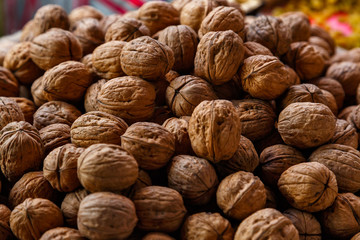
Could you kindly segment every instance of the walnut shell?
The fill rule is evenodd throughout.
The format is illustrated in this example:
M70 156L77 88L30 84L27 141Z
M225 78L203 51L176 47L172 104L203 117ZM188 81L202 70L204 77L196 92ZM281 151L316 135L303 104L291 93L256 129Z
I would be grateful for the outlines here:
M78 7L72 9L68 16L70 23L71 26L75 24L78 21L87 18L93 18L99 20L97 21L101 21L104 17L104 16L102 13L92 6L86 5Z
M263 240L268 239L287 240L285 239L299 240L299 234L297 230L290 220L278 211L278 210L270 208L266 208L258 211L254 213L243 221L241 223L237 229L234 240Z
M321 38L327 42L329 46L331 51L330 52L330 56L334 54L335 53L335 49L336 45L334 40L329 33L324 29L319 26L313 24L311 27L311 36L316 36Z
M6 68L0 66L0 81L1 79L0 88L0 96L9 97L15 97L19 95L19 84L17 80L13 74Z
M244 48L245 52L244 55L244 59L245 59L252 56L259 55L266 55L273 56L273 55L269 49L259 43L255 42L248 41L244 43Z
M149 233L145 235L142 239L143 240L175 240L175 238L171 237L168 235L163 233L157 232L151 232L153 233Z
M62 146L68 143L71 143L70 132L70 126L66 124L58 123L56 124L51 124L39 130L39 133L43 143L44 144L45 154L46 155L54 149L58 147Z
M213 100L218 99L211 85L207 82L201 78L189 75L183 75L185 76L180 76L171 81L166 91L166 100L167 104L171 109L174 114L179 117L182 116L191 116L196 106L205 100Z
M328 58L325 60L329 60L332 52L332 50L329 44L323 38L316 36L311 36L308 40L311 45L316 46L322 48L325 53L325 56Z
M22 97L12 97L11 99L15 101L17 103L21 110L24 116L25 120L26 121L32 124L33 122L33 114L35 113L36 109L34 102L26 98Z
M121 146L131 154L134 156L140 167L146 170L154 170L165 166L170 159L173 154L175 150L175 138L174 134L170 132L159 124L147 122L139 122L131 125L121 137Z
M270 134L263 139L259 140L255 142L254 143L255 148L259 155L261 154L261 153L264 149L273 145L280 144L284 144L284 142L281 137L281 136L277 130L276 127Z
M147 121L155 123L162 125L168 118L174 117L174 116L168 106L159 106L155 107L154 113L152 117Z
M102 85L97 97L97 110L109 113L121 118L129 122L141 121L148 119L153 115L156 95L154 87L149 83L141 78L129 76L124 76L126 77L115 78Z
M345 120L341 119L337 119L336 123L335 132L333 136L330 140L329 143L346 145L352 147L355 149L359 148L358 147L358 141L359 137L355 127L352 124Z
M10 226L12 231L17 238L22 239L39 239L43 233L49 230L63 225L63 217L61 211L55 204L50 201L46 199L38 198L27 198L24 202L18 205L12 212L10 216Z
M343 88L341 84L337 80L330 78L326 77L323 77L316 79L309 82L317 86L321 89L329 91L335 97L338 109L341 109L343 106L344 99L345 97L345 93Z
M266 201L266 193L265 188L263 184L258 177L254 176L252 173L241 171L235 173L228 176L221 181L216 194L217 204L222 211L223 211L225 215L240 221L246 218L253 213L265 207Z
M231 30L227 30L228 31L210 32L206 33L201 39L198 46L194 62L195 67L194 70L195 75L200 77L215 85L220 85L230 81L237 72L240 65L243 61L244 52L245 52L242 39L237 34Z
M317 162L305 162L292 166L282 173L278 182L278 188L282 194L292 206L300 210L303 210L309 212L315 212L323 210L332 205L338 193L338 189L335 174L324 165Z
M327 102L325 105L327 105L336 117L338 113L338 109L335 97L328 91L326 90L321 89L322 92L324 97L326 98Z
M148 231L152 231L171 232L176 231L180 227L184 217L187 211L184 206L182 197L178 192L170 188L157 186L151 186L140 189L136 192L133 199L135 206L137 215L139 219L137 227L142 230Z
M88 69L91 73L93 81L94 82L100 78L94 71L93 69L92 54L92 53L85 55L84 57L80 59L80 62L84 64Z
M62 240L66 239L77 240L85 240L85 238L81 236L81 235L79 231L75 229L64 227L58 227L47 231L43 234L39 240Z
M80 60L82 56L82 49L81 45L79 41L72 33L58 28L54 28L40 35L33 39L30 46L30 55L33 62L39 67L44 70L47 70L57 65L62 62L70 60Z
M302 149L319 146L329 141L333 136L335 132L336 122L336 118L329 108L323 104L319 103L301 102L293 103L288 106L280 113L277 126L279 133L286 144Z
M113 22L108 28L105 35L105 40L106 42L113 41L123 41L127 42L142 36L148 36L150 35L150 31L148 27L142 22L141 21L134 18L126 18L122 17Z
M289 76L291 80L292 84L292 85L296 85L301 84L301 81L298 75L293 68L292 68L287 65L285 65L286 69L287 69L290 76Z
M44 104L37 110L33 116L34 118L34 126L39 130L49 125L57 123L62 123L71 126L74 121L81 115L81 112L72 105L64 102L58 101L52 101Z
M125 132L128 126L125 121L120 118L110 114L104 112L96 111L92 111L84 114L75 120L71 127L71 139L72 143L80 147L87 147L93 144L102 143L116 144L121 145L121 140L120 136Z
M192 153L192 149L190 140L188 132L188 120L172 117L166 120L162 125L165 128L170 132L174 134L175 138L175 155L185 154L189 154Z
M43 76L39 77L41 78L36 79L33 83L31 87L31 93L34 103L36 107L39 107L47 102L47 101L44 96L44 89L42 84L42 80Z
M348 51L338 51L335 55L334 54L330 60L330 64L344 62L350 61L349 62L359 63L360 61L359 52L360 54L360 48L354 48ZM325 32L328 34L330 33Z
M120 57L121 66L123 70L127 75L132 76L137 76L147 80L150 80L154 81L168 73L173 66L175 61L174 54L171 48L160 42L148 36L144 36L135 39L125 44Z
M113 14L105 16L100 20L100 26L103 31L103 32L106 36L106 33L110 26L114 23L121 18L125 18L124 15L118 14ZM126 12L128 13L131 11ZM128 16L127 18L129 18Z
M139 168L138 177L136 181L133 185L126 189L121 192L121 194L131 199L132 199L135 193L140 189L152 185L152 181L148 173L145 171Z
M87 113L88 112L93 111L97 111L98 109L98 107L97 96L103 84L104 85L107 81L104 79L100 79L100 80L92 84L87 90L84 97L84 107Z
M34 28L36 28L36 22L32 19L31 19L23 26L21 30L20 41L23 42L27 41L31 41L36 37L35 34Z
M0 130L4 128L7 124L16 121L25 121L24 116L18 104L13 99L6 97L0 97Z
M0 41L0 66L3 66L4 59L7 53L13 46L17 44L17 42L10 39L5 38ZM31 22L30 20L29 22Z
M182 228L182 240L204 240L215 239L232 240L234 235L234 231L229 221L223 217L218 213L210 213L203 212L195 214L188 217L185 222Z
M69 226L73 227L77 227L77 218L79 207L81 202L88 194L88 192L84 189L79 189L75 191L67 194L61 204L61 210L64 216L65 221Z
M357 105L351 105L353 106L349 106L344 108L343 109L338 115L338 118L341 119L347 120L349 119L349 122L352 123L351 119L350 119L348 118L352 115L353 109L354 111L357 107Z
M310 21L308 17L302 12L288 12L278 16L282 19L283 23L289 27L291 32L291 36L292 42L294 42L307 41L309 38L311 34L311 30Z
M134 203L126 197L112 193L104 192L100 192L98 193L94 193L89 195L82 200L79 208L78 217L78 227L81 235L95 240L122 239L126 239L132 232L135 227L138 220L136 215Z
M355 96L357 87L359 85L360 81L360 65L356 63L350 62L341 62L339 63L335 63L331 65L328 69L326 73L326 77L329 77L335 79L340 82L343 87L345 94L351 96Z
M6 205L2 204L0 204L0 221L5 223L9 225L10 215L11 215L11 211ZM0 231L1 233L1 229Z

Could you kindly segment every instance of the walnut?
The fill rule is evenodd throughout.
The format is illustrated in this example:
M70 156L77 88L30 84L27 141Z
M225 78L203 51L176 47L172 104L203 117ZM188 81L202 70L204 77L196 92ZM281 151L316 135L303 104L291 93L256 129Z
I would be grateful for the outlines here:
M126 197L112 193L104 192L100 192L98 193L94 193L89 195L82 200L79 208L78 217L78 228L82 236L96 240L104 239L126 239L132 232L135 227L138 220L136 215L134 203Z
M179 13L170 3L159 1L151 1L147 2L140 7L138 11L138 19L144 23L148 27L150 31L150 36L161 30L171 25L178 25L180 20L179 17Z
M357 87L359 85L360 81L360 65L356 63L350 62L341 62L339 63L335 63L331 65L328 69L326 73L326 77L329 77L334 79L340 82L344 90L345 94L351 96L355 96Z
M174 54L171 48L160 42L147 36L143 36L126 43L121 53L120 60L122 68L125 73L130 76L137 76L145 79L154 81L164 76L168 73L173 66L175 61ZM145 6L146 4L142 5Z
M77 225L77 217L80 204L80 203L88 194L88 192L84 189L79 189L74 192L68 193L65 197L61 204L61 210L64 216L65 221L68 225L72 227L76 227Z
M188 132L188 121L183 119L172 117L173 118L169 118L161 125L165 128L170 132L174 134L175 138L175 155L186 154L190 154L192 153L192 149L190 140Z
M19 85L18 81L12 73L6 68L0 66L0 82L1 80L0 87L0 96L9 97L15 97L19 95Z
M256 42L255 42L248 41L244 43L244 48L245 52L244 55L244 59L245 59L252 56L259 55L266 55L273 56L273 55L269 49L262 45Z
M256 151L254 146L250 140L243 136L241 136L238 148L234 155L230 159L225 161L221 161L215 165L217 171L221 177L225 177L236 172L241 171L253 172L259 163L259 157Z
M0 221L5 223L8 224L9 224L10 217L11 211L6 205L2 204L0 204ZM1 233L1 229L0 231Z
M45 152L45 156L46 155L56 148L64 145L68 143L71 143L70 132L70 126L66 124L60 123L54 123L56 124L51 124L39 130L40 136L44 145Z
M348 239L360 231L359 217L360 213L360 198L352 193L342 193L344 194L339 194L334 202L331 206L321 213L320 218L320 223L323 228L325 233L336 239Z
M343 119L337 119L336 124L336 126L334 136L330 139L329 143L346 145L352 147L355 149L359 148L358 147L358 141L359 137L355 127L350 123L347 121Z
M188 3L192 1L193 0L175 0L171 2L171 3L175 9L179 11L180 14L182 9L187 3Z
M55 191L47 180L44 176L42 171L36 171L34 172L29 172L23 175L15 184L12 188L9 194L9 203L11 208L14 208L25 201L28 198L40 198L47 199L53 202L57 201L60 195Z
M287 65L285 65L285 67L288 71L289 74L289 78L293 80L291 80L292 84L292 85L296 85L301 84L301 81L298 75L295 71L295 70L290 67Z
M39 240L61 240L65 239L80 240L85 240L85 238L81 236L80 232L78 230L70 228L64 227L58 227L47 231L43 234Z
M148 119L153 115L156 95L154 87L149 83L141 78L130 76L124 76L126 77L115 78L102 85L96 99L97 103L97 110L109 113L121 118L129 122L141 121Z
M2 129L9 123L17 121L25 121L24 116L18 104L13 99L6 97L0 97L0 130Z
M335 47L336 47L334 39L331 36L326 30L316 25L312 25L311 28L311 36L316 36L321 38L327 42L329 46L331 51L330 52L330 56L332 56L335 52Z
M97 21L101 21L104 17L104 15L94 7L88 5L84 5L73 9L68 16L70 23L71 26L73 26L76 22L86 18L93 18L99 20Z
M341 119L347 120L352 115L352 111L357 108L357 105L351 105L353 106L349 106L344 108L343 109L338 115L338 118ZM349 122L351 123L351 119Z
M104 16L100 21L100 26L103 31L104 35L106 35L106 33L110 26L118 20L125 17L120 14L112 14L110 15ZM127 13L129 13L128 11Z
M31 42L21 42L12 47L7 53L4 59L4 64L3 62L4 67L10 70L14 75L19 82L23 84L28 85L32 83L39 77L43 74L43 70L42 70L34 63L30 57L30 50ZM5 76L9 77L7 73Z
M154 82L151 82L151 83L154 87L155 88L156 96L155 102L156 106L162 106L166 105L166 90L169 85L169 82L165 79L163 78L158 81Z
M34 115L34 126L39 130L49 125L57 123L62 123L71 126L74 121L81 115L81 112L72 105L64 102L58 101L52 101L44 104L39 108L37 110Z
M5 38L0 41L0 66L3 66L3 63L6 55L12 47L16 45L18 43L15 41L13 41Z
M142 230L148 231L152 231L171 232L176 231L181 225L184 217L187 212L183 203L183 200L180 194L176 191L170 188L157 186L150 186L141 189L136 192L133 199L135 206L137 215L139 219L137 227Z
M153 116L147 121L152 122L161 125L169 118L174 117L174 116L168 106L156 106L154 112Z
M101 28L98 20L93 18L84 18L74 23L70 30L78 39L82 47L83 56L88 55L86 54L92 53L95 48L104 42L104 34Z
M222 160L228 160L234 155L237 150L241 135L241 123L238 115L232 103L226 100L215 100L211 101L203 101L196 107L189 121L189 129L188 129L192 147L197 156L204 158L214 163L216 163Z
M290 219L298 231L299 233L300 240L305 240L309 239L314 240L321 240L321 228L320 224L316 218L311 214L303 211L300 211L296 209L287 209L287 210L283 212L284 216Z
M239 99L243 98L245 94L243 90L242 91L241 80L239 74L235 74L231 80L221 85L213 85L213 88L218 98L221 99L230 100Z
M170 26L166 28L159 33L158 41L170 47L174 53L175 61L173 68L176 71L183 72L187 72L193 69L194 65L194 60L198 43L197 35L195 31L188 26L184 25L179 25L175 26Z
M152 181L148 173L145 171L141 169L139 169L138 176L136 181L133 185L126 189L121 192L121 194L131 199L132 199L135 193L140 189L152 185Z
M32 19L33 20L29 20L22 28L20 37L20 41L23 42L27 41L31 41L36 37L34 29L38 27L34 26L36 25L36 22Z
M333 113L336 117L338 113L338 108L335 97L334 98L333 94L326 90L321 89L322 92L324 97L326 98L327 102L325 105L327 105Z
M303 210L309 212L315 212L323 210L332 205L338 193L338 189L335 174L324 165L317 162L306 162L304 163L300 163L289 168L281 174L278 184L279 189L282 194L292 206L300 210Z
M294 42L307 41L311 35L310 22L309 18L302 12L288 12L279 16L282 20L284 24L290 28L292 42Z
M309 41L310 45L321 55L325 62L324 67L324 69L327 69L329 66L330 56L328 51L319 45L317 44L315 44Z
M331 78L325 77L320 77L322 78L315 79L310 81L310 83L315 85L319 87L321 89L329 91L335 98L339 110L340 109L343 107L344 97L345 99L345 93L343 88L341 84L336 80Z
M21 110L24 116L25 120L26 121L32 124L33 122L33 114L35 113L36 109L34 102L26 98L22 97L12 97L11 99L15 101L17 103Z
M226 31L214 32L207 32L201 39L198 46L194 62L195 67L194 70L195 75L205 79L213 85L220 85L230 81L237 72L240 65L243 61L244 53L245 52L242 39L237 34L231 30Z
M39 239L43 233L49 230L63 225L63 217L61 211L55 204L50 201L46 199L38 198L27 198L24 202L18 205L12 212L10 216L10 226L12 231L17 238L22 239Z
M332 52L332 50L328 42L322 38L317 36L311 36L308 40L311 45L320 47L321 48L324 50L327 56L329 58L325 60L329 60Z
M263 150L268 147L278 144L284 144L284 142L281 137L281 136L277 130L276 127L269 135L262 139L254 142L254 144L255 148L259 155L260 155Z
M252 141L260 140L269 135L273 128L274 128L274 124L276 119L276 115L271 105L267 102L262 100L256 99L246 99L242 100L233 100L232 102L240 118L241 124L242 122L241 129L241 134Z
M239 171L235 173L228 176L221 181L216 194L217 204L222 211L223 211L225 215L240 221L246 218L253 213L265 207L266 201L266 193L265 188L263 184L257 176L255 176L251 173L242 171Z
M153 233L149 233L145 235L142 239L143 240L174 240L176 239L166 234L158 232L151 232Z
M58 28L54 28L40 35L33 39L30 46L30 56L33 62L39 67L44 70L47 70L63 62L70 60L80 60L82 56L82 48L80 43L73 33Z
M142 22L141 21L134 18L127 18L121 17L123 18L119 18L110 25L107 30L105 36L105 40L106 42L118 40L116 41L125 41L127 42L142 36L148 36L150 35L150 31L148 27Z
M92 77L93 82L95 82L101 77L99 76L98 76L95 72L93 68L92 56L92 52L91 54L87 54L87 55L80 59L80 62L84 64L87 67L91 74L91 79Z
M185 222L182 228L182 239L187 240L202 240L215 239L232 240L234 235L234 231L229 221L223 217L218 213L210 213L203 212L195 214L188 217Z
M171 109L174 114L179 117L182 116L191 116L196 106L200 104L203 100L213 100L218 99L211 85L207 82L201 78L189 75L183 75L185 76L180 76L171 81L166 91L166 100L167 104Z
M160 125L155 123L145 122L139 122L131 125L121 137L121 146L131 154L134 156L138 163L140 168L147 170L152 170L160 168L166 165L175 151L175 138L174 134L170 132L165 128Z
M286 67L277 57L264 55L255 55L244 60L242 67L240 69L242 86L244 90L249 93L252 97L267 100L272 100L277 98L284 93L287 88L293 85L293 80L290 76Z
M218 179L214 168L207 160L187 155L179 155L172 158L168 168L168 186L178 191L183 197L184 201L191 205L203 205L208 203L211 199L215 193L218 183Z
M41 78L36 79L33 83L31 87L31 93L34 103L36 107L39 107L47 102L47 101L44 96L44 89L42 84L42 80L43 76L39 77Z
M84 107L87 113L88 112L93 111L97 111L98 109L98 107L97 96L103 84L104 85L107 81L104 79L100 79L100 80L92 84L87 90L84 97Z
M5 126L0 132L0 161L1 169L5 177L11 182L18 180L23 174L30 171L39 169L43 159L44 147L39 133L36 128L27 122L21 121L19 122L12 122Z
M266 203L265 208L274 208L276 209L278 205L278 197L273 190L269 187L265 186L266 194L267 200L266 198Z
M360 54L360 48L355 48L348 51L341 51L332 56L332 57L330 60L330 64L344 62L348 61L350 62L359 63L360 61L359 52Z
M329 108L323 104L319 103L301 102L293 103L286 107L279 115L277 127L280 134L285 143L292 146L303 149L319 146L325 143L331 139L335 132L336 122L336 118Z

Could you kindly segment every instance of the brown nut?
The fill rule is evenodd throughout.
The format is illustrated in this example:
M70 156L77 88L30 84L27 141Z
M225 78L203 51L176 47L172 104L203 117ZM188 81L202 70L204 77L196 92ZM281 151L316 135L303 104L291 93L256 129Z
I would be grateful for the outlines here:
M78 21L83 19L86 18L93 18L99 20L97 21L101 21L104 17L104 16L102 13L92 6L86 5L78 7L77 7L72 10L69 14L68 16L70 23L71 26Z
M282 194L292 206L300 210L303 210L309 212L315 212L323 210L332 205L338 193L338 189L335 174L324 165L317 162L305 162L292 166L282 173L278 182L278 188Z
M36 109L34 102L26 98L22 97L12 97L11 99L15 101L17 103L21 110L24 116L25 120L26 121L32 124L33 122L33 114L35 113Z
M326 77L329 77L335 79L340 82L343 87L345 94L351 96L355 96L357 87L359 85L360 81L360 67L357 63L349 62L341 62L339 63L335 63L331 65L328 69L326 73Z
M311 36L316 36L321 38L327 42L330 48L330 56L332 56L335 52L335 48L336 46L335 41L331 36L328 31L318 26L313 24L311 27Z
M31 86L31 93L34 103L36 107L39 107L47 102L47 101L44 96L44 89L42 84L42 80L43 76L41 76L41 77L35 80Z
M148 173L145 171L141 169L139 169L138 176L136 181L133 185L126 189L121 192L121 194L131 199L132 199L135 193L140 189L152 185L152 181Z
M326 77L322 77L311 81L309 82L317 86L321 89L326 90L333 94L334 98L335 97L338 108L339 109L341 109L343 106L344 99L345 97L345 93L341 83L334 79Z
M106 36L106 33L110 26L114 23L121 18L125 18L124 13L124 15L118 14L113 14L105 16L100 20L100 26ZM129 14L130 11L126 12ZM131 17L126 17L126 18L130 18ZM136 17L135 18L136 20Z
M189 154L192 153L192 149L190 140L188 132L188 122L187 120L173 117L168 119L161 125L165 128L170 132L174 134L175 138L175 155L185 154Z
M78 217L78 228L82 236L96 240L125 239L130 235L135 227L138 220L136 215L134 203L126 197L112 193L104 192L97 193L94 193L89 195L82 200L79 208ZM117 213L115 214L108 214L110 213Z
M88 194L88 192L84 189L79 189L75 191L67 194L61 204L61 210L64 216L65 221L69 226L77 228L77 217L80 204L80 203Z
M245 48L244 59L245 59L252 56L259 55L266 55L273 56L273 55L269 49L262 45L256 42L254 42L248 41L244 43L244 50Z
M0 66L0 81L1 79L0 88L0 95L6 97L17 97L19 94L19 85L18 81L12 73L6 68Z
M358 147L358 141L359 137L355 127L352 124L345 120L341 119L337 119L336 124L336 126L334 136L330 139L329 143L346 145L352 147L355 149L359 148Z
M84 97L84 107L87 113L88 112L93 111L97 111L98 109L98 107L97 96L103 84L104 85L106 82L105 78L100 80L92 84L87 90Z
M40 136L44 145L45 152L45 156L46 155L54 149L58 147L62 146L68 143L71 143L70 132L70 126L66 124L58 123L56 124L51 124L39 130Z
M7 124L16 121L25 121L24 116L18 104L13 99L6 97L0 97L0 130L4 128Z
M309 38L311 34L310 21L308 17L302 12L288 12L279 16L282 20L284 24L290 28L292 42L294 42L307 41Z
M346 62L350 62L359 63L360 61L359 52L360 54L360 48L354 48L348 51L339 51L335 54L334 54L330 60L331 65L332 64L335 63ZM330 34L326 32L327 31L323 31L325 32L328 34Z
M328 43L323 38L316 36L311 36L308 40L310 44L316 47L317 45L318 49L322 49L324 56L326 56L326 60L329 60L332 52L332 50Z
M2 204L0 204L0 221L5 223L9 225L10 215L11 215L11 211L6 205ZM1 233L1 229L0 231Z
M105 36L105 40L106 42L113 41L123 41L127 42L142 36L148 36L150 35L150 31L148 27L142 22L141 21L134 18L127 18L121 17L123 18L119 18L110 25L107 30Z
M22 42L28 41L32 41L36 36L35 35L34 28L36 28L35 24L36 24L34 20L32 19L31 19L24 25L21 31L20 40ZM16 44L15 42L14 45ZM1 59L0 61L1 63Z
M335 97L328 91L326 90L321 89L322 92L324 97L326 98L327 102L327 104L324 104L328 106L335 116L337 116L338 112L338 109Z
M174 240L176 239L164 233L156 232L151 232L153 233L149 233L145 235L142 239L143 240Z
M70 228L64 227L58 227L47 231L43 234L39 240L62 240L66 239L77 240L85 240L85 238L81 236L80 232L78 230Z

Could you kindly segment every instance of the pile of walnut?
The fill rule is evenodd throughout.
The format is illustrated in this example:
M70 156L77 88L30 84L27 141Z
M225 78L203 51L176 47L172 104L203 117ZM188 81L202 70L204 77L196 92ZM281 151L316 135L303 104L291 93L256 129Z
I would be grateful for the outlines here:
M94 239L98 240L117 239L261 240L334 239L360 239L360 197L356 195L360 188L360 153L358 149L360 122L360 48L336 54L334 42L326 31L309 23L309 19L300 12L285 14L277 18L272 16L246 17L238 6L223 0L176 0L172 3L156 1L146 3L139 10L122 15L104 16L94 8L87 6L75 9L68 15L60 6L48 5L40 8L33 19L23 29L20 42L12 45L8 43L1 45L0 90L0 162L1 172L0 239Z

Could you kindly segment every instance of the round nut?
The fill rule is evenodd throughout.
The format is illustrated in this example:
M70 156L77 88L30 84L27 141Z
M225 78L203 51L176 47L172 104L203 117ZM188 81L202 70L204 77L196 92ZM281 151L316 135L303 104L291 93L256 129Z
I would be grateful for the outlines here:
M21 110L24 116L25 120L31 124L33 123L33 116L36 110L36 106L35 106L34 102L24 97L14 97L10 98L13 100L17 103Z
M0 130L2 129L8 124L12 122L19 121L25 121L25 119L20 107L19 106L13 99L6 97L0 97Z
M273 56L273 55L269 49L262 45L256 42L255 42L248 41L244 43L244 48L245 52L244 55L244 59L245 59L252 56L259 55L266 55Z
M282 20L284 24L290 28L291 34L291 38L292 42L294 42L307 41L309 38L311 34L311 30L310 21L308 17L302 12L288 12L279 16Z
M87 113L88 112L93 111L97 111L98 109L98 107L97 96L103 84L104 85L107 81L104 79L102 79L92 84L87 90L84 97L84 107Z
M61 204L61 210L64 216L65 222L70 226L76 228L77 226L77 218L79 207L81 202L88 194L88 192L84 189L79 189L73 192L67 194Z
M13 74L7 68L3 67L0 66L0 81L1 79L0 88L0 95L6 97L15 97L19 95L19 84L17 80Z
M134 18L126 18L122 17L113 22L108 28L105 35L105 40L106 42L113 41L123 41L127 42L142 36L148 36L150 35L150 31L148 27L142 22Z
M326 77L332 78L340 82L344 90L345 94L351 96L355 96L356 94L356 90L360 82L360 65L356 63L346 61L346 62L335 63L331 65L328 69L326 73Z
M139 168L138 177L135 183L128 188L122 191L121 194L131 199L132 199L135 193L136 192L140 189L152 185L152 181L148 173L145 171Z
M61 240L65 239L80 240L85 240L85 238L81 236L80 232L78 230L70 228L64 227L58 227L47 231L43 234L39 240Z
M352 124L345 120L341 119L337 119L336 124L335 132L333 137L330 139L329 143L346 145L354 148L355 149L359 148L358 147L358 143L359 137L355 127Z
M66 124L59 123L57 124L52 124L45 127L39 130L39 133L41 138L44 145L45 153L46 156L53 150L58 147L62 146L68 143L71 143L70 132L70 126Z
M340 109L342 108L345 96L345 93L341 83L334 79L325 77L321 77L321 78L316 79L309 82L317 86L321 89L329 91L335 98L339 110Z
M187 120L173 117L168 119L161 125L165 128L170 132L174 134L175 138L175 155L188 154L192 153L192 149L190 140L188 132L188 122Z
M103 19L104 17L104 15L94 7L88 5L84 5L73 9L68 16L70 23L70 25L72 25L78 21L83 19L86 18L93 18L98 20L99 21Z

